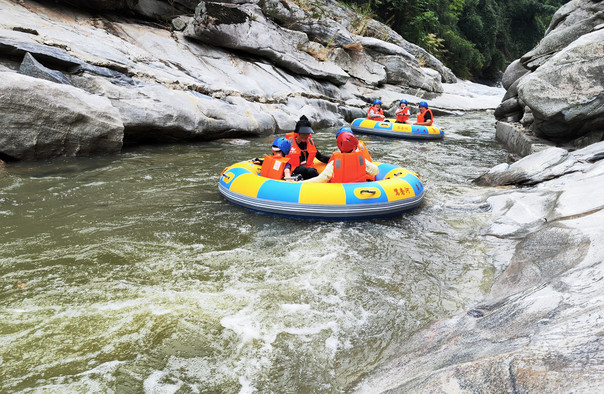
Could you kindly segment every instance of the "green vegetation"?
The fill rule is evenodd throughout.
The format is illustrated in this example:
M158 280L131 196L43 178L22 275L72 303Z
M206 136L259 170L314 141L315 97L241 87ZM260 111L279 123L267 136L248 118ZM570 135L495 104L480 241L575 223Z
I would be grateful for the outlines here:
M482 80L495 80L510 62L520 57L535 46L543 36L555 11L570 0L352 0L352 8L363 11L363 15L372 15L378 20L387 24L409 41L422 47L440 60L458 76L465 79Z

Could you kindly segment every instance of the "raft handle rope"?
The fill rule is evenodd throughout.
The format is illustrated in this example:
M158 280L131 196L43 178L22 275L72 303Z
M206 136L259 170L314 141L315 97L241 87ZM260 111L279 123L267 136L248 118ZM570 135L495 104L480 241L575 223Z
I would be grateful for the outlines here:
M366 193L375 194L376 192L376 190L370 190L364 189L360 192L361 194Z
M223 177L226 178L227 181L230 180L230 176L229 176L226 174L222 174Z

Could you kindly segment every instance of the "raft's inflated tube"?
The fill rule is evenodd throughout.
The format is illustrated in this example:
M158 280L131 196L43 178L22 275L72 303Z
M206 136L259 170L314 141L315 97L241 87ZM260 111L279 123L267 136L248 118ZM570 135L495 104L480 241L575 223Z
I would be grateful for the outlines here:
M373 162L379 167L379 173L376 177L376 181L356 183L303 183L269 179L259 175L259 167L246 160L226 168L220 176L219 191L228 201L255 211L294 217L337 219L362 219L397 215L420 206L426 191L418 176L410 171L393 165Z
M421 139L425 140L440 139L444 137L444 131L436 126L426 126L412 125L401 123L396 123L396 119L390 119L383 121L377 121L364 118L357 118L351 123L351 128L355 133L379 135L388 137L412 139Z

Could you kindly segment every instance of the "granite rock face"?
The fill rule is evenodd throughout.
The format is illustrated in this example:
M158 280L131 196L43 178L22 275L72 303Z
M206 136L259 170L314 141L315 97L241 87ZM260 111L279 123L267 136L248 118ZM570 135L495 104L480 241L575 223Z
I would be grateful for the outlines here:
M119 113L107 98L93 95L75 87L9 72L0 72L0 107L4 109L1 122L0 143L3 157L15 160L32 160L58 156L69 156L119 152L122 147L124 125Z
M536 47L508 66L503 76L502 83L507 92L495 113L496 118L503 122L522 122L524 128L537 137L558 143L573 143L578 146L584 146L603 137L604 121L604 2L592 0L573 0L559 9L553 17L545 36Z
M489 170L490 185L516 185L514 189L491 188L483 197L491 207L491 224L481 232L491 246L491 252L497 271L494 282L482 302L468 308L467 312L438 321L419 331L401 345L390 358L357 384L354 391L360 393L406 392L413 393L436 392L559 392L592 393L604 385L604 343L601 328L604 314L604 201L604 141L571 153L559 148L551 148L526 157L510 166L504 163Z
M357 13L333 0L325 0L302 7L294 3L237 1L222 3L189 1L131 0L41 2L0 0L0 72L18 73L74 87L84 93L104 99L89 102L104 102L95 110L108 109L107 118L118 116L124 143L169 142L266 135L289 132L301 115L306 115L317 128L338 127L364 115L372 99L381 98L386 110L392 110L403 96L413 104L426 99L435 100L447 93L458 97L452 110L448 99L430 102L435 111L440 105L444 111L495 108L492 97L502 94L500 89L492 89L484 103L467 105L462 98L468 93L455 88L456 78L447 68L420 48L413 46L386 26L371 20L362 21L369 27L360 34ZM66 149L59 144L53 148L39 149L36 154L17 154L14 147L0 146L0 157L14 160L94 153L87 149ZM6 111L9 107L1 107L0 132L4 140L9 140ZM16 114L31 110L18 99L9 106ZM81 113L89 111L88 105L71 111ZM8 86L11 91L18 91L20 86ZM56 107L46 106L45 111L56 111ZM105 152L116 152L112 145ZM107 145L98 144L99 151ZM59 118L62 114L47 115Z

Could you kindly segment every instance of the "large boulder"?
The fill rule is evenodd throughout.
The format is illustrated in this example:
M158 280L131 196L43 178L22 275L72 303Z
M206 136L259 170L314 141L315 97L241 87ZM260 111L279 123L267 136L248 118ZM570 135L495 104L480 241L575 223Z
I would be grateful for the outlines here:
M173 142L189 140L209 140L228 137L269 135L276 132L277 125L273 117L258 104L249 103L244 100L238 100L234 103L228 98L218 99L190 90L173 90L157 84L142 84L136 87L128 87L117 85L97 77L94 89L110 99L113 106L118 109L124 125L124 138L127 143L164 142Z
M522 78L518 86L518 97L531 108L534 118L533 129L536 135L547 139L567 141L575 139L593 130L600 130L604 128L604 30L599 30L580 37L554 56L549 61L532 73Z
M601 160L604 156L604 141L570 153L566 150L558 147L553 147L534 153L515 162L510 165L502 163L494 167L484 174L475 179L474 182L480 185L496 186L517 185L534 185L569 173L581 171L588 167L590 162L595 162Z
M536 136L554 142L563 143L571 141L578 146L602 137L604 129L604 81L602 77L604 71L604 3L600 1L586 0L573 0L559 9L554 16L543 40L532 50L509 65L503 76L502 83L507 92L495 113L496 119L506 122L519 122Z
M340 126L364 115L371 100L378 97L391 106L405 96L412 105L428 99L434 111L493 109L501 91L477 93L486 100L476 100L477 85L443 84L447 74L441 63L429 57L427 63L417 58L422 52L384 25L365 17L359 26L358 13L334 0L300 4L271 0L255 2L232 0L222 3L202 2L196 17L190 16L197 0L82 1L44 2L0 0L0 72L25 74L68 84L104 100L96 109L105 108L123 124L125 143L202 140L243 136L258 136L289 131L303 113L319 128ZM163 8L167 16L178 14L180 6L190 11L172 20L173 29L151 23L133 23L140 7L151 13ZM54 156L56 151L44 148L33 155L15 154L6 158ZM12 107L0 107L2 117ZM5 149L0 145L0 159ZM77 7L66 7L65 2Z
M604 6L600 0L573 0L560 8L554 15L547 30L543 39L538 43L536 47L522 56L520 60L527 69L534 70L543 65L554 55L583 35L591 32L604 22Z
M491 243L491 255L496 268L496 275L490 289L486 289L484 299L465 312L437 321L413 334L391 353L390 357L360 381L353 392L362 393L436 393L563 392L590 393L603 384L602 366L604 361L601 343L602 306L604 302L604 266L601 242L604 236L604 141L579 151L568 152L558 148L528 156L522 164L523 179L531 179L540 183L533 187L490 189L485 197L491 213L490 225L481 232Z
M329 81L338 85L343 85L350 76L333 63L320 61L303 50L309 41L305 33L282 28L264 16L261 9L257 5L251 4L234 4L202 2L197 7L193 23L185 31L186 36L206 43L267 58L276 64L294 73Z
M20 160L29 160L62 156L77 156L98 153L118 153L122 146L124 127L119 113L107 98L89 94L82 90L72 86L60 84L11 72L0 72L0 106L2 113L0 120L0 156Z

